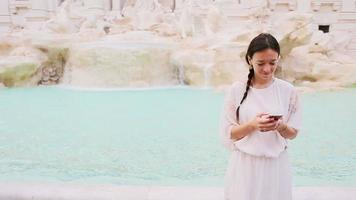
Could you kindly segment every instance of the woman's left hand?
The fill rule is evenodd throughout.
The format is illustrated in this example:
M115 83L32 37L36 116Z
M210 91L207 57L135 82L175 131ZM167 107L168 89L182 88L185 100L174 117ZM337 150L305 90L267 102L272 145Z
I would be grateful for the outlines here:
M260 127L260 131L263 132L273 131L277 129L281 120L282 119L276 120L273 119L275 118L272 118L267 115L266 118L268 121L263 124L264 125Z
M276 120L271 120L270 124L274 126L271 127L266 129L261 130L261 132L273 131L277 131L277 129L281 126L283 126L283 121L281 117L280 119Z
M276 125L273 130L277 130L278 128L284 125L283 122L283 121L280 117L280 120L279 118L276 124Z

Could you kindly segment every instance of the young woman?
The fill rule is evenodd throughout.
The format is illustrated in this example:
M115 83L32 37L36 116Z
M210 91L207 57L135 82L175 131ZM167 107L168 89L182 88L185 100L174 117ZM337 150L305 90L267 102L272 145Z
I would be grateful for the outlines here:
M292 200L292 180L291 169L288 157L287 148L287 139L294 139L297 135L301 125L301 111L297 92L293 85L274 76L280 55L280 47L277 40L270 34L262 33L253 39L249 45L246 56L246 61L249 66L248 80L244 83L240 82L235 82L230 88L228 93L225 98L224 107L221 119L221 137L223 145L232 152L231 153L225 178L225 200Z

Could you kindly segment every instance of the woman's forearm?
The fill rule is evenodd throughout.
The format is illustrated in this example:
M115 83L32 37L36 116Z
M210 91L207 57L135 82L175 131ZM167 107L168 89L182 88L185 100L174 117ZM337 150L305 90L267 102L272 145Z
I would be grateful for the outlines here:
M237 126L233 126L231 130L231 139L235 140L239 140L248 135L256 130L255 125L254 127L252 123L247 123Z
M297 135L297 130L288 126L285 124L281 124L277 129L277 130L280 134L283 137L287 139L294 139Z

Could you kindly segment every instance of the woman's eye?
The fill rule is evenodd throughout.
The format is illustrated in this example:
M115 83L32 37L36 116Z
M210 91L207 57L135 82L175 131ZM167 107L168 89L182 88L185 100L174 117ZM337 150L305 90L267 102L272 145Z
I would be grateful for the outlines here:
M263 66L265 64L258 64L258 66Z
M270 63L270 65L275 65L277 63Z

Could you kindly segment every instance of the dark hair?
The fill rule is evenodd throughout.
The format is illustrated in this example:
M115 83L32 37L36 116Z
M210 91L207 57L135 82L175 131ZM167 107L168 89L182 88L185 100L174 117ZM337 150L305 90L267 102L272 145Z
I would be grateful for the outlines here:
M238 122L239 120L239 110L241 105L246 98L251 84L252 79L254 76L254 71L252 65L249 61L253 56L256 52L262 51L266 49L271 49L275 51L279 54L280 54L280 47L278 41L271 34L267 33L262 33L260 34L254 38L253 38L248 47L247 52L245 58L247 64L251 66L249 70L248 78L245 91L242 99L236 111L236 118Z

